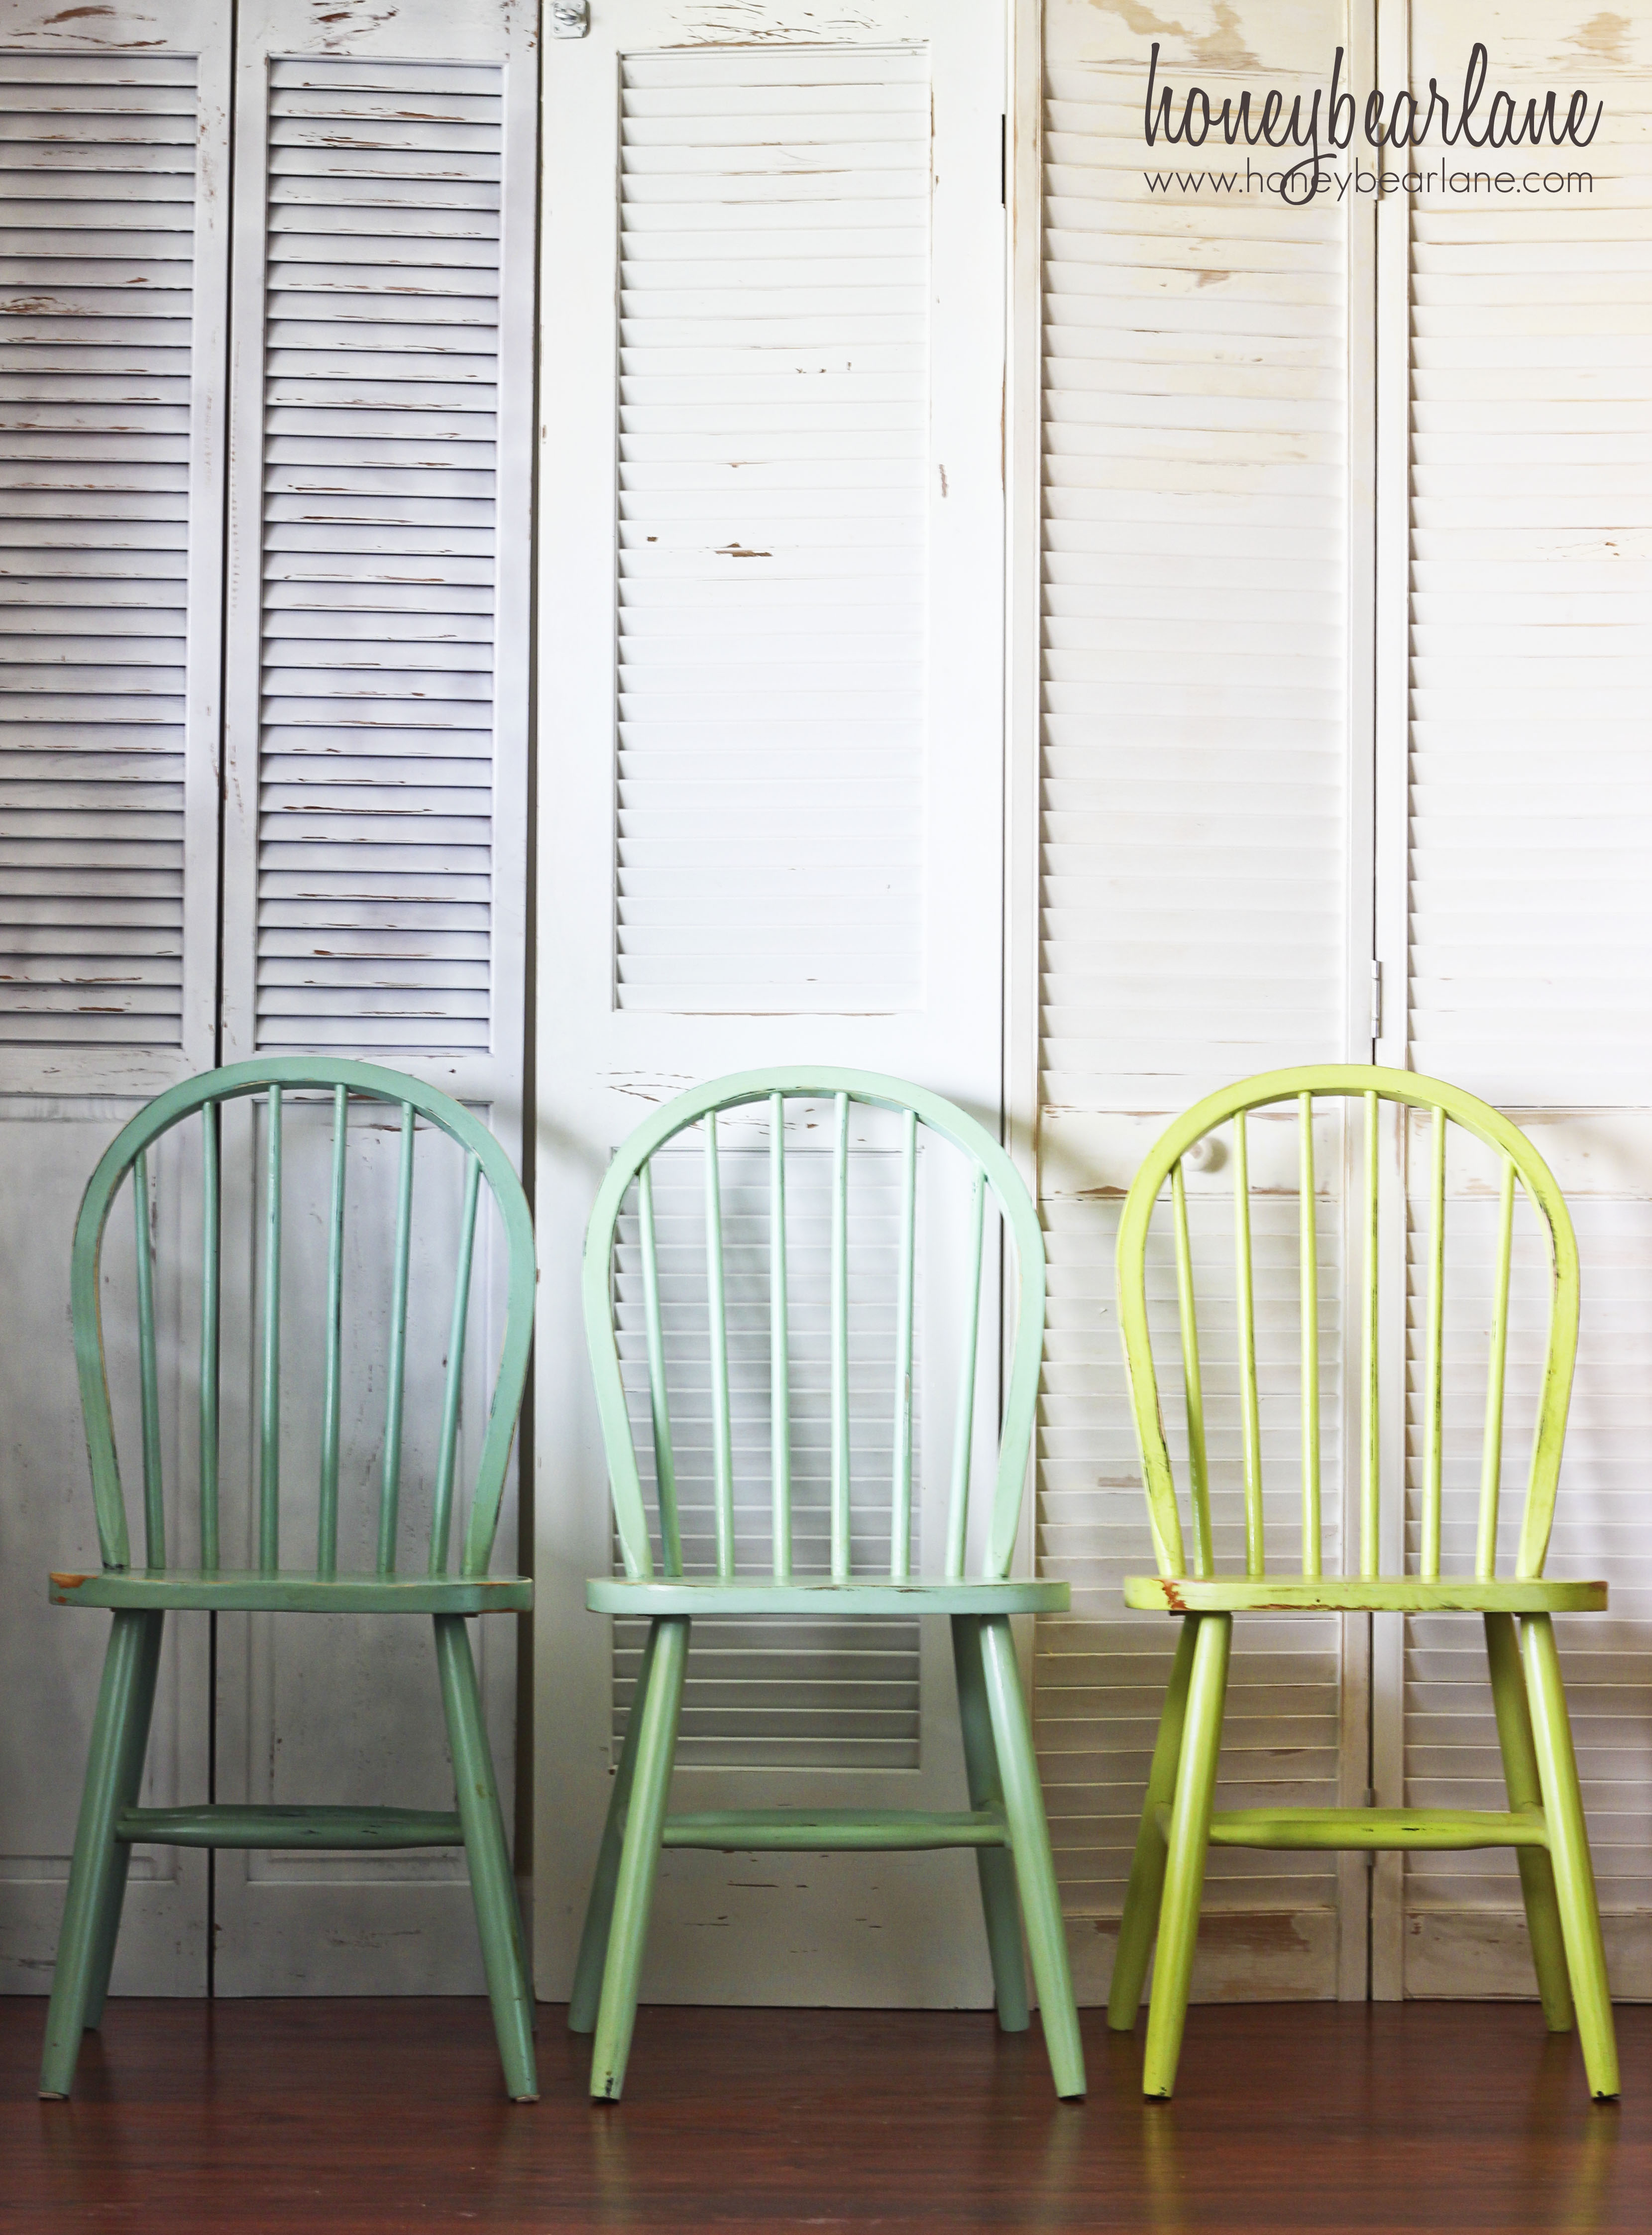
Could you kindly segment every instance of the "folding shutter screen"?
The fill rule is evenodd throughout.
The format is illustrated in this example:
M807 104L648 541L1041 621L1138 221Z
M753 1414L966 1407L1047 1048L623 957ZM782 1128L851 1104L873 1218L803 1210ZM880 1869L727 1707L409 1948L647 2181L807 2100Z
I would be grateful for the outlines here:
M1585 88L1605 109L1592 146L1537 154L1546 190L1423 194L1410 211L1409 518L1410 728L1382 778L1394 812L1393 952L1409 951L1409 1060L1495 1099L1527 1121L1569 1196L1583 1253L1583 1334L1550 1572L1611 1578L1610 1615L1560 1625L1616 1990L1652 1995L1652 1812L1644 1766L1651 1733L1652 1547L1643 1499L1648 1331L1652 1321L1652 994L1644 864L1652 838L1644 740L1652 558L1652 398L1645 281L1652 263L1652 43L1645 21L1526 0L1498 16L1498 82ZM1411 1857L1405 1876L1402 1976L1410 1993L1531 1992L1517 1880L1504 1856ZM1406 1793L1418 1801L1498 1806L1501 1771L1477 1623L1439 1616L1407 1624L1404 1665ZM1454 1180L1448 1233L1456 1383L1472 1406L1484 1371L1492 1239L1472 1170ZM1485 23L1457 0L1413 6L1413 82L1448 81ZM1521 1395L1528 1406L1542 1316L1536 1266L1529 1268ZM1446 1526L1465 1540L1475 1464L1465 1447L1448 1496ZM1517 1522L1522 1454L1511 1434L1504 1477ZM1526 174L1526 151L1465 160Z
M69 1323L69 1247L79 1196L98 1154L139 1101L213 1059L230 23L213 0L174 0L162 16L123 3L64 10L53 0L0 0L0 1258L12 1275L0 1367L0 1510L5 1517L0 1638L0 1989L39 1993L49 1981L99 1674L100 1630L47 1606L43 1572L97 1558ZM115 1984L123 1994L199 1992L205 1971L204 1860L178 1851L136 1853ZM147 1798L163 1806L194 1796L205 1774L205 1639L171 1635L163 1657ZM168 1498L182 1504L171 1419L163 1426ZM178 1296L163 1280L157 1298L164 1341L171 1339ZM110 1262L130 1269L130 1219L111 1243ZM132 1362L112 1335L112 1374Z
M1102 1992L1172 1643L1165 1625L1119 1610L1119 1577L1153 1565L1111 1301L1118 1199L1165 1118L1216 1084L1277 1063L1369 1052L1349 1004L1348 436L1350 214L1330 201L1287 208L1275 194L1150 188L1144 173L1185 161L1185 151L1143 144L1147 37L1079 0L1046 5L1040 1177L1052 1272L1038 1510L1043 1570L1073 1582L1073 1616L1040 1624L1034 1690L1041 1760L1083 1992ZM1335 1800L1341 1715L1360 1712L1357 1668L1344 1668L1335 1617L1240 1628L1223 1760L1226 1806ZM1214 1856L1199 1963L1207 1988L1236 1994L1330 1993L1364 1987L1363 1877L1340 1954L1335 1858L1246 1856ZM1162 27L1161 80L1286 94L1350 37L1341 7L1329 0L1286 23L1203 4ZM1229 1173L1194 1215L1202 1321L1213 1350L1232 1322ZM1295 1327L1295 1242L1258 1202L1260 1321ZM1341 1255L1335 1153L1328 1153L1321 1229L1321 1296L1337 1296ZM1279 1344L1263 1406L1278 1406L1279 1448L1294 1452L1295 1369ZM1328 1328L1324 1417L1328 1471L1339 1453L1338 1341ZM1226 1517L1236 1514L1238 1426L1224 1419L1219 1461ZM1172 1339L1166 1354L1165 1416L1179 1412ZM1340 1773L1362 1795L1363 1751ZM1193 161L1239 160L1216 143Z
M399 10L392 20L318 38L298 0L270 0L243 20L239 45L237 336L231 508L225 1036L235 1053L335 1048L398 1064L478 1098L519 1098L523 967L535 86L530 34L503 0Z
M213 1035L223 387L226 38L203 3L173 10L176 36L158 43L121 10L98 10L107 24L10 5L0 17L0 247L7 284L0 314L0 794L9 809L0 850L0 1086L149 1091L210 1059Z

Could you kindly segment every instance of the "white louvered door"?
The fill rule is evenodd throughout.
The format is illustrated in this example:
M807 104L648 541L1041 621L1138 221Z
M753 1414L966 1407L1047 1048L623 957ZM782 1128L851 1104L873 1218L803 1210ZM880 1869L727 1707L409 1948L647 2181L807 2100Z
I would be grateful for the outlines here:
M1004 226L999 165L1007 22L1001 0L877 0L841 26L765 4L739 13L677 0L595 8L588 39L547 43L541 501L538 1218L543 1264L539 1376L536 1951L541 1993L564 1994L636 1647L583 1612L582 1579L611 1561L607 1498L576 1306L584 1218L608 1156L649 1108L691 1081L769 1061L845 1062L920 1079L997 1123L1000 1102ZM947 2003L990 1999L973 1868L962 1856L803 1858L783 1871L685 1852L665 1858L645 1997ZM842 1628L696 1635L679 1782L691 1807L770 1794L791 1803L953 1806L962 1784L946 1642L910 1627L875 1635ZM855 1137L868 1359L881 1339L870 1302L889 1231L876 1129ZM931 1278L918 1410L943 1418L949 1289ZM878 1400L856 1399L857 1485L877 1471ZM686 1402L702 1373L703 1329L687 1312L673 1354ZM692 1294L696 1215L683 1197L681 1264ZM808 1176L799 1188L799 1249L809 1257ZM730 1244L744 1249L762 1229L757 1204Z
M10 1301L0 1355L0 1678L12 1707L0 1729L0 1990L43 1992L49 1981L107 1623L47 1605L44 1571L98 1558L67 1313L69 1237L85 1178L109 1138L145 1098L212 1062L215 1022L219 692L226 245L228 24L211 0L176 0L163 25L123 0L91 10L8 0L0 10L0 1246ZM114 1982L116 1993L199 1993L205 1976L205 1858L176 1851L137 1851ZM163 1664L148 1796L165 1805L205 1790L206 1720L205 1625L173 1623ZM171 1527L190 1503L188 1439L167 1421L163 1457ZM182 1300L169 1281L157 1298L163 1343L175 1342ZM116 1278L126 1270L124 1232L110 1251ZM112 1377L133 1364L115 1345Z
M536 72L533 16L504 0L421 0L376 16L319 17L298 0L250 0L239 21L226 731L224 1059L317 1051L384 1062L459 1094L518 1151L521 1137ZM235 1618L220 1625L220 1793L227 1800L368 1799L444 1806L451 1786L423 1625ZM416 1854L383 1858L221 1857L217 1983L226 1993L476 1991L482 1977L462 1858ZM347 1179L355 1254L345 1284L363 1387L379 1386L394 1203L377 1130L364 1126ZM475 1640L508 1813L514 1722L515 1623L478 1623ZM317 1460L312 1329L293 1327L283 1482L313 1481ZM502 1269L480 1242L478 1353L495 1355ZM346 1462L355 1510L367 1508L377 1446L369 1400ZM252 1472L247 1420L227 1427L234 1450L243 1530ZM294 1137L301 1187L326 1184L300 1112ZM254 1142L246 1139L233 1215L248 1224ZM464 1441L474 1465L485 1387L468 1388ZM495 1564L517 1567L514 1500L507 1503ZM452 1273L438 1237L430 1279Z
M1424 194L1385 213L1408 311L1386 337L1409 417L1394 424L1385 499L1394 529L1383 596L1409 640L1409 678L1395 673L1382 767L1384 952L1407 998L1393 1006L1385 1053L1485 1094L1526 1124L1566 1190L1578 1233L1583 1292L1580 1352L1549 1573L1610 1578L1610 1613L1558 1623L1616 1993L1650 1995L1652 1537L1646 1517L1646 1334L1652 1296L1652 963L1644 862L1652 832L1645 771L1649 591L1652 589L1652 407L1647 277L1652 267L1652 30L1643 16L1518 0L1498 12L1499 77L1536 87L1582 85L1605 109L1593 146L1542 159L1592 180L1562 193ZM1533 1988L1517 1881L1507 1857L1414 1857L1386 1886L1377 1916L1379 1961L1407 1995L1531 1996ZM1394 1711L1380 1734L1395 1797L1444 1805L1500 1806L1500 1769L1478 1626L1465 1617L1413 1620L1389 1641ZM1472 1406L1484 1383L1490 1244L1479 1176L1467 1170L1452 1183L1446 1271L1455 1386ZM1454 70L1483 24L1459 0L1412 0L1413 82ZM1464 1527L1476 1469L1465 1445L1447 1488L1446 1529ZM1534 1308L1521 1360L1527 1406L1541 1316ZM1504 1492L1516 1526L1521 1463L1512 1439Z
M1225 1081L1288 1061L1369 1058L1368 735L1359 696L1369 516L1349 495L1369 468L1359 304L1371 278L1369 221L1330 201L1287 208L1275 195L1150 192L1143 167L1187 161L1142 142L1148 30L1083 0L1046 0L1044 43L1039 1136L1040 1188L1052 1272L1038 1507L1042 1570L1072 1582L1072 1616L1040 1622L1034 1682L1039 1745L1081 1999L1102 2000L1173 1641L1169 1624L1120 1608L1120 1578L1154 1565L1116 1328L1113 1262L1119 1203L1142 1156L1172 1113ZM1222 1759L1223 1806L1359 1802L1365 1785L1365 1629L1334 1618L1239 1625ZM1262 1998L1365 1993L1364 1865L1233 1851L1211 1857L1195 1993ZM1164 81L1252 94L1320 82L1339 43L1368 80L1360 24L1334 0L1288 10L1243 0L1155 23ZM1256 1209L1264 1408L1294 1405L1295 1249L1264 1200ZM1194 1204L1200 1321L1214 1347L1235 1324L1225 1203L1212 1203L1208 1260ZM1321 1294L1334 1297L1342 1278L1338 1156L1323 1157ZM1221 1372L1223 1507L1238 1512L1237 1380ZM1341 1340L1325 1328L1327 1465L1341 1432Z

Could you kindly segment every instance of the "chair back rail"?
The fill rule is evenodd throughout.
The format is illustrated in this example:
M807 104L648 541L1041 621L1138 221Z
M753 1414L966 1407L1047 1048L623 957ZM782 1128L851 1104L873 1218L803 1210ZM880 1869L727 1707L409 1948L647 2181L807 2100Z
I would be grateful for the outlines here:
M76 1222L71 1262L72 1317L102 1553L106 1568L129 1567L131 1549L105 1359L100 1271L104 1235L116 1195L130 1177L136 1229L136 1292L145 1565L167 1565L148 1152L162 1137L197 1115L200 1124L201 1217L200 1338L198 1386L200 1565L216 1572L224 1550L220 1506L223 1178L221 1115L225 1104L262 1095L267 1103L263 1183L261 1317L256 1370L253 1534L259 1571L278 1573L281 1558L282 1308L285 1131L288 1094L326 1092L332 1104L324 1296L320 1330L320 1439L314 1571L324 1578L338 1572L340 1463L344 1401L344 1281L349 1105L352 1098L397 1108L399 1126L383 1457L375 1531L377 1574L395 1574L402 1485L417 1119L449 1136L465 1152L464 1183L432 1490L429 1573L449 1574L457 1486L459 1431L478 1208L484 1179L501 1216L508 1257L503 1338L459 1557L462 1576L486 1575L528 1365L534 1292L533 1226L521 1184L502 1147L474 1115L448 1096L386 1068L344 1059L297 1058L257 1059L189 1079L154 1099L119 1133L92 1174Z
M1185 1161L1198 1144L1223 1126L1230 1128L1238 1372L1246 1574L1265 1574L1263 1464L1252 1241L1249 1113L1294 1104L1298 1131L1298 1301L1301 1320L1301 1575L1320 1576L1323 1562L1319 1308L1314 1125L1316 1098L1357 1102L1363 1111L1363 1192L1361 1203L1359 1575L1378 1576L1381 1532L1380 1361L1380 1114L1385 1103L1430 1117L1423 1262L1426 1282L1418 1387L1421 1431L1419 1576L1441 1576L1445 1404L1446 1249L1449 1131L1454 1126L1492 1150L1501 1163L1475 1546L1475 1578L1496 1576L1517 1187L1530 1202L1546 1243L1549 1313L1546 1349L1515 1570L1521 1580L1541 1576L1550 1539L1577 1341L1579 1290L1577 1245L1566 1205L1553 1176L1525 1134L1491 1106L1441 1081L1379 1066L1325 1064L1261 1074L1210 1095L1171 1124L1142 1165L1126 1198L1117 1248L1121 1326L1157 1563L1164 1576L1189 1575L1187 1541L1160 1408L1148 1310L1147 1257L1150 1220L1168 1181L1188 1445L1188 1491L1193 1576L1215 1576L1207 1400L1196 1308Z
M849 1199L851 1108L861 1103L899 1118L888 1576L911 1576L918 1149L921 1126L961 1153L969 1174L962 1345L945 1534L944 1574L961 1579L968 1537L986 1203L991 1194L1013 1245L1015 1314L983 1574L1006 1576L1013 1553L1036 1404L1045 1308L1045 1257L1036 1211L1008 1156L979 1123L938 1096L883 1076L834 1068L788 1068L743 1073L713 1081L664 1105L619 1150L599 1193L588 1229L584 1271L584 1310L614 1503L620 1550L628 1576L652 1577L655 1560L616 1330L615 1251L621 1212L634 1199L646 1354L648 1432L653 1453L660 1556L667 1576L684 1573L679 1471L672 1425L660 1281L653 1158L683 1134L701 1126L712 1514L718 1577L737 1575L738 1549L720 1115L761 1104L768 1116L766 1258L772 1579L791 1581L796 1568L794 1430L797 1414L790 1349L794 1293L787 1244L788 1187L785 1117L788 1102L825 1104L831 1111L827 1267L827 1480L830 1576L842 1582L854 1573Z

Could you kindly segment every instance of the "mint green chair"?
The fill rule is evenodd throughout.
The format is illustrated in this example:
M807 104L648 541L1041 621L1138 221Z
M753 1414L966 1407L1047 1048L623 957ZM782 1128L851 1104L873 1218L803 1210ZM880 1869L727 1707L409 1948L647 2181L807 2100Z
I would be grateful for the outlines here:
M648 1636L590 1897L568 2016L574 2032L595 2031L591 2091L598 2100L620 2096L634 2022L644 1947L661 1849L876 1851L967 1847L975 1852L1000 2026L1018 2031L1029 2024L1018 1892L1058 2095L1082 2096L1085 2080L1058 1891L1011 1628L1012 1616L1065 1609L1066 1583L1009 1580L1034 1418L1044 1324L1045 1258L1036 1212L1008 1157L978 1123L939 1097L888 1077L842 1069L787 1067L724 1077L675 1098L644 1124L618 1153L600 1190L588 1229L584 1275L585 1313L625 1576L593 1579L587 1603L603 1614L647 1617ZM970 1810L950 1814L864 1810L667 1812L692 1622L697 1616L908 1620L923 1612L951 1617ZM851 1573L849 1255L849 1111L856 1103L897 1114L901 1147L888 1570L875 1576ZM964 1344L944 1557L934 1576L909 1573L913 1484L913 1344L919 1127L960 1153L971 1176ZM718 1113L767 1105L767 1300L772 1560L765 1575L738 1575ZM829 1366L829 1570L823 1575L794 1571L793 1440L788 1285L786 1103L803 1099L830 1104ZM695 1125L702 1126L714 1572L685 1574L656 1239L652 1159ZM992 1196L1013 1248L1017 1309L981 1573L964 1577L985 1202ZM641 1267L659 1559L652 1538L615 1332L614 1239L622 1209L634 1198Z
M1453 1086L1406 1072L1363 1065L1318 1065L1262 1074L1213 1093L1175 1121L1146 1158L1125 1200L1117 1251L1121 1323L1158 1573L1126 1582L1126 1603L1174 1615L1181 1629L1127 1890L1109 2003L1109 2026L1132 2029L1157 1930L1143 2085L1148 2097L1171 2095L1183 2031L1208 1846L1282 1850L1452 1850L1507 1846L1516 1852L1542 2007L1551 2031L1570 2028L1574 2002L1590 2094L1614 2099L1620 2081L1595 1884L1553 1627L1554 1614L1603 1611L1605 1583L1544 1579L1577 1349L1580 1288L1576 1241L1561 1190L1528 1138L1500 1112ZM1480 1613L1507 1790L1508 1810L1282 1807L1216 1812L1213 1806L1234 1615L1299 1610ZM1429 1115L1426 1308L1418 1372L1422 1440L1419 1573L1385 1576L1379 1571L1379 1114L1384 1102ZM1320 1373L1313 1122L1315 1097L1358 1099L1364 1106L1361 1454L1358 1575L1321 1574ZM1252 1267L1248 1112L1282 1106L1297 1115L1301 1412L1300 1572L1270 1571L1264 1558L1264 1495ZM1452 1125L1492 1151L1502 1173L1473 1575L1441 1575L1444 1280L1448 1131ZM1184 1164L1197 1144L1223 1125L1230 1127L1245 1573L1217 1576ZM1514 1215L1518 1190L1534 1209L1547 1250L1550 1298L1546 1363L1512 1576L1498 1577L1497 1563ZM1188 1448L1190 1558L1160 1409L1148 1309L1149 1223L1169 1180Z
M113 1609L114 1619L93 1733L49 2013L40 2094L69 2094L84 2029L98 2025L111 1972L132 1845L322 1850L464 1846L508 2089L517 2101L536 2097L531 1993L497 1790L465 1617L532 1605L532 1583L487 1573L529 1354L534 1295L534 1235L527 1202L504 1149L475 1117L446 1095L389 1070L354 1061L297 1057L249 1061L204 1074L161 1094L121 1130L96 1167L82 1204L72 1245L72 1317L102 1555L101 1572L50 1577L55 1603ZM435 1646L457 1795L452 1813L376 1806L137 1806L165 1617L174 1609L426 1615L434 1618ZM399 1112L400 1146L376 1565L364 1574L338 1570L347 1114L351 1095ZM280 1503L283 1096L319 1089L333 1111L327 1280L314 1367L323 1376L318 1531L296 1565L284 1565ZM202 1181L198 1566L171 1564L167 1544L148 1156L161 1137L189 1118L199 1119ZM225 1103L261 1094L266 1099L254 1566L221 1566L219 1498L222 1211L220 1113ZM425 1571L397 1572L416 1124L421 1118L464 1150L464 1187ZM134 1568L104 1356L99 1269L104 1233L116 1196L130 1176L135 1222L144 1566ZM502 1222L509 1266L502 1351L456 1570L452 1558L460 1401L479 1192L485 1180Z

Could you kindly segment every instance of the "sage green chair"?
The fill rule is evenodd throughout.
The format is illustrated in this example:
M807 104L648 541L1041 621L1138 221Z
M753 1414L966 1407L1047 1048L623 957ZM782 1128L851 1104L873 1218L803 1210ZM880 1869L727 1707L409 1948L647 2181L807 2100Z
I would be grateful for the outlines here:
M391 1071L357 1062L295 1057L249 1061L200 1075L161 1094L123 1127L95 1170L76 1221L70 1272L73 1325L102 1563L100 1573L51 1576L54 1603L114 1609L55 1971L39 2092L50 2098L69 2094L84 2029L98 2026L108 1983L133 1845L315 1850L460 1846L466 1850L507 2088L517 2101L537 2095L529 1984L509 1858L465 1617L532 1605L531 1582L487 1573L530 1349L534 1291L534 1237L528 1204L504 1149L476 1118L446 1095ZM453 1812L381 1807L137 1805L166 1613L176 1609L430 1616L457 1798ZM391 1303L375 1567L359 1574L338 1570L347 1118L351 1096L398 1112L397 1216L388 1270ZM322 1376L317 1537L284 1567L280 1491L284 1096L318 1091L333 1106L326 1295L318 1299L316 1355L305 1368ZM202 1209L199 1373L200 1504L195 1567L172 1564L167 1537L148 1155L161 1137L190 1119L199 1124ZM259 1353L255 1410L258 1455L252 1567L220 1565L220 1436L223 1203L220 1113L226 1102L266 1098ZM464 1190L424 1572L397 1572L416 1120L450 1137L464 1153ZM129 1176L135 1223L144 1565L134 1567L104 1356L100 1259L114 1200ZM456 1568L453 1563L460 1403L479 1192L485 1181L502 1219L509 1263L503 1346Z
M1213 1093L1174 1122L1146 1158L1125 1200L1117 1250L1121 1324L1158 1574L1126 1582L1127 1604L1172 1614L1182 1624L1126 1895L1108 2009L1111 2027L1132 2029L1157 1930L1143 2089L1151 2098L1172 2094L1184 2024L1208 1849L1433 1851L1509 1846L1516 1852L1542 2007L1551 2031L1569 2029L1575 2004L1590 2090L1600 2100L1618 2095L1618 2068L1595 1884L1552 1621L1554 1614L1603 1611L1605 1583L1544 1579L1577 1341L1579 1290L1577 1246L1562 1192L1528 1138L1496 1109L1448 1085L1409 1072L1363 1065L1321 1065L1265 1073ZM1506 1812L1410 1808L1213 1808L1234 1615L1301 1610L1480 1613L1509 1803ZM1419 1572L1386 1576L1379 1570L1379 1115L1384 1103L1428 1115L1426 1289L1418 1386L1422 1446ZM1321 1574L1320 1373L1313 1124L1315 1097L1356 1099L1364 1105L1359 1574ZM1248 1112L1295 1111L1301 1381L1300 1572L1270 1571L1264 1560L1264 1491L1253 1288ZM1443 1351L1447 1142L1453 1126L1491 1151L1501 1176L1473 1574L1441 1575ZM1217 1575L1184 1170L1196 1146L1225 1125L1232 1167L1245 1562L1243 1575ZM1549 1304L1546 1361L1513 1575L1496 1574L1516 1192L1532 1205L1547 1251ZM1161 1413L1148 1310L1150 1222L1169 1180L1189 1459L1190 1557Z
M613 1161L592 1212L583 1273L587 1325L625 1574L591 1581L587 1603L600 1613L648 1618L647 1641L600 1853L572 1994L570 2028L595 2034L590 2090L598 2100L621 2094L661 1848L823 1852L969 1848L975 1852L1000 2026L1013 2032L1029 2024L1018 1893L1058 2095L1083 2095L1084 2065L1047 1829L1013 1640L1010 1617L1067 1608L1066 1583L1010 1579L1034 1416L1044 1325L1045 1259L1036 1212L1009 1158L980 1124L934 1093L859 1070L790 1067L724 1077L673 1099L637 1131ZM667 1813L692 1623L696 1616L905 1620L924 1613L950 1616L970 1810L949 1814L866 1809ZM849 1112L855 1104L896 1113L901 1180L888 1572L852 1574L849 1405ZM915 1215L920 1128L961 1154L971 1178L964 1343L944 1556L935 1576L910 1574ZM766 1104L768 1372L772 1557L768 1574L738 1575L718 1113ZM829 1106L829 1572L798 1573L794 1567L792 1366L789 1333L786 1104L802 1100ZM685 1574L656 1234L652 1159L695 1125L702 1126L714 1572ZM981 1573L964 1578L985 1204L994 1198L1013 1257L1017 1310ZM615 1229L633 1195L641 1271L659 1557L656 1561L616 1337Z

